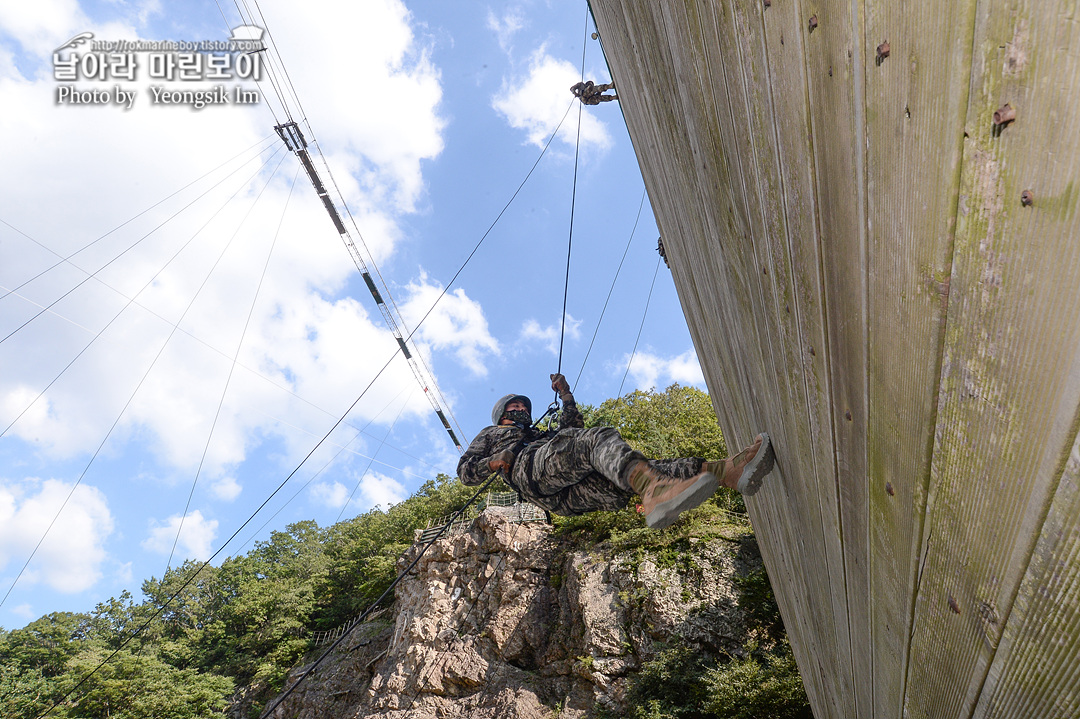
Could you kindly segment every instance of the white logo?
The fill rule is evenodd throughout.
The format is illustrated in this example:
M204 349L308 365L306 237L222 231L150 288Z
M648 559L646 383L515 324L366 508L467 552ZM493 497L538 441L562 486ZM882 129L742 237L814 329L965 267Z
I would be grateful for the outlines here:
M241 25L232 29L232 34L229 40L235 42L261 42L264 33L264 29L253 25Z
M89 42L93 37L93 33L89 32L83 32L73 37L69 41L57 48L55 52L58 53L62 50L70 48L74 49L80 45Z
M109 87L98 85L78 87L73 82L137 81L140 75L163 83L182 82L219 83L209 87L181 89L159 84L144 89L151 105L178 105L200 110L211 105L256 104L261 101L260 90L238 83L226 88L225 81L260 81L261 74L264 29L254 25L232 27L229 40L182 41L160 40L96 40L91 32L80 32L53 52L54 79L66 83L57 87L55 99L57 105L113 105L129 110L135 105L138 88L116 84Z

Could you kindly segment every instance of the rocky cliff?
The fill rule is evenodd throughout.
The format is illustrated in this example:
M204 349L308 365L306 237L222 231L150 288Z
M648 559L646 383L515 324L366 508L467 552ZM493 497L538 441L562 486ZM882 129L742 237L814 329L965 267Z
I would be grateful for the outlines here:
M545 524L514 524L490 510L479 517L468 532L436 541L398 588L393 609L385 621L360 625L273 711L275 719L458 717L462 719L580 717L627 713L630 681L639 669L668 645L689 645L714 655L742 656L748 625L736 602L735 578L760 567L760 556L749 528L736 524L711 532L708 540L692 537L661 550L593 545L554 535ZM399 560L401 570L415 558L419 544ZM311 665L294 669L289 685Z

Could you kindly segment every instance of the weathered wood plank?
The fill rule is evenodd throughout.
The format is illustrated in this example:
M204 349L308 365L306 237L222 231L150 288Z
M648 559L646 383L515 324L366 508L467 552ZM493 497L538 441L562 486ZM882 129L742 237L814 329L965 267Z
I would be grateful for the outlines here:
M854 695L851 716L870 716L872 704L872 656L870 652L868 512L866 427L867 423L867 283L865 180L865 129L862 62L855 59L857 50L863 46L861 4L844 0L813 0L803 3L809 101L817 184L816 189L828 346L829 381L844 560L844 578L847 594L851 668L836 668L837 672L851 672Z
M779 145L773 115L762 5L755 0L699 6L710 14L713 22L702 22L704 59L709 67L718 68L728 93L711 104L718 125L730 124L732 140L724 149L738 159L755 260L761 268L760 285L764 292L755 314L755 324L765 329L763 337L778 385L768 427L783 450L792 480L784 492L767 492L749 503L760 527L783 527L785 536L768 537L769 528L759 533L767 554L777 547L791 548L807 537L819 538L814 554L800 558L809 570L802 580L812 601L789 610L795 621L813 635L813 653L801 646L799 656L807 667L850 666L850 645L847 635L847 599L843 583L835 580L843 571L833 465L818 458L831 456L830 416L823 386L805 376L815 363L823 376L825 358L809 351L810 346L824 347L824 320L819 300L805 302L818 313L803 316L795 294L782 180L798 183L792 193L813 196L811 148L806 131L808 112L804 84L791 99L800 103L801 127L783 141L797 148L800 172L784 179L779 172ZM819 707L832 707L836 716L851 715L851 677L831 669L815 680ZM800 253L812 253L811 271L817 266L813 212L801 214L795 220L802 233L795 240ZM777 516L787 517L780 525L764 521L762 505L772 502ZM796 20L791 26L798 48L801 44ZM803 68L803 57L792 57L791 66ZM807 398L810 388L818 393L812 406ZM815 294L819 279L812 271ZM796 324L801 316L810 328Z
M740 56L750 41L731 33L732 22L747 32L751 15L736 15L706 3L683 5L605 3L594 11L649 188L689 324L726 433L733 445L744 443L758 427L769 428L781 450L781 470L770 481L780 491L751 502L764 554L779 547L768 559L785 616L801 659L807 688L822 716L850 716L851 682L836 675L835 666L850 666L842 567L828 408L819 376L825 374L821 306L816 286L818 262L812 209L784 207L785 191L770 190L761 177L778 166L774 132L755 136L746 115L754 112L757 125L768 124L768 85L746 80ZM783 142L801 148L790 169L795 194L813 196L812 161L806 127L805 89L794 97L802 103L803 125ZM809 254L809 281L799 267L800 288L794 288L786 235L775 230L790 220L801 233L791 241L800 260ZM796 334L801 301L812 341L783 339ZM834 571L830 571L821 547L834 547ZM807 405L808 381L815 393L813 417ZM794 550L801 545L814 547L815 560ZM780 309L780 299L796 306L794 314ZM732 377L740 380L728 393L722 390ZM821 505L832 513L827 521L821 517ZM812 436L826 445L816 448L809 443ZM824 478L819 480L815 464L824 466ZM648 62L662 57L657 71ZM801 53L792 63L802 68ZM797 37L799 22L789 30ZM818 353L807 351L816 342Z
M1008 95L1017 112L1016 127L1003 128L998 139L1009 143L1003 166L1009 191L1032 191L1036 201L1003 229L1025 236L1032 251L1048 248L1057 274L1038 277L1039 284L1064 280L1075 286L1078 199L1073 190L1080 158L1076 140L1080 135L1078 80L1080 73L1080 31L1077 27L1076 5L1048 7L1028 3L1000 2L988 9L1003 21L996 31L987 23L981 95L993 107L996 94ZM1075 437L1080 416L1074 403L1071 427L1064 428L1073 446L1042 529L978 699L976 717L1070 717L1080 715L1080 665L1077 642L1080 637L1080 596L1077 592L1078 552L1080 545L1080 495L1077 491L1078 453ZM1080 381L1080 337L1076 327L1075 290L1056 308L1064 313L1031 329L1054 339L1061 362L1056 373L1065 391L1056 421L1065 420L1070 397L1076 403ZM1011 560L1023 562L1029 547L1018 541ZM1038 484L1053 487L1056 473ZM1048 368L1044 366L1031 368L1036 373Z
M723 426L734 447L764 426L778 439L779 470L749 506L817 717L1076 716L1080 622L1080 508L1076 497L1080 391L1080 245L1076 214L1080 91L1075 2L1038 6L1031 0L961 0L948 6L874 0L749 0L592 2L695 344ZM1006 100L1018 111L1014 123L995 132L989 117ZM889 57L877 62L877 45L889 40ZM1021 207L1020 191L1032 190L1035 204Z
M1079 112L1076 4L1047 4L1009 0L979 2L975 29L971 87L935 449L932 462L927 556L919 589L905 706L912 716L969 716L979 703L1004 628L1022 632L1026 605L1013 606L1023 582L1030 586L1044 569L1030 560L1059 485L1067 455L1075 440L1080 381L1075 372L1080 335L1080 294L1076 175L1080 162L1076 117ZM992 114L1006 102L1016 111L1015 122L994 128ZM1054 666L1054 646L1033 647L1030 661ZM1004 685L994 679L995 695L1030 694L1029 687ZM1000 676L1023 677L1008 657L996 662ZM1045 703L1067 686L1046 684L1039 691ZM1021 204L1023 190L1034 192L1034 205Z
M938 4L866 0L866 43L860 50L866 78L868 253L869 412L868 423L871 566L871 645L873 653L873 716L900 718L901 710L935 421L941 357L967 104L975 0Z
M750 503L753 517L761 519L759 505L774 502L777 516L785 516L794 536L765 538L762 544L790 548L810 537L818 537L821 544L801 560L816 569L809 575L815 597L828 597L829 604L816 603L793 618L814 633L817 657L800 647L796 654L806 667L825 661L832 668L822 684L825 695L815 706L832 707L837 716L853 716L853 685L846 585L841 580L844 570L832 445L832 417L825 378L825 353L809 349L826 347L817 227L813 201L791 205L793 200L814 198L813 147L808 133L810 108L807 102L804 34L797 4L786 4L768 12L760 0L738 0L711 5L717 39L703 38L707 61L716 66L724 64L727 83L738 90L716 106L717 116L731 113L738 140L732 150L742 158L744 181L755 190L747 196L756 256L762 267L762 281L772 293L764 299L755 321L765 327L782 392L775 398L784 431L779 437L789 463L791 482L799 485L800 492L766 493ZM771 528L773 524L758 520L758 527Z
M1015 601L974 714L975 719L1069 719L1080 715L1080 445L1074 443L1068 462L1028 570ZM989 607L979 607L988 622L1000 622L1001 618L989 613Z
M670 21L661 7L627 3L596 11L596 17L617 85L628 97L620 101L632 135L683 304L715 307L710 317L688 316L695 341L713 331L724 335L725 350L719 358L725 377L751 377L762 364L760 346L738 331L740 313L749 309L750 281L741 263L723 261L737 252L736 244L725 239L746 237L748 231L737 205L727 192L734 184L725 154L712 149L707 166L715 192L709 195L687 191L701 182L694 163L688 160L691 154L691 124L695 121L680 110L686 105L693 106L702 89L691 62L678 62L674 54L681 51L681 45L668 39ZM750 398L742 395L717 408L726 426L752 426L754 409ZM683 237L709 237L706 243L682 242ZM716 145L717 127L705 139L706 145ZM612 46L627 48L623 52L612 52ZM697 345L700 356L710 348Z

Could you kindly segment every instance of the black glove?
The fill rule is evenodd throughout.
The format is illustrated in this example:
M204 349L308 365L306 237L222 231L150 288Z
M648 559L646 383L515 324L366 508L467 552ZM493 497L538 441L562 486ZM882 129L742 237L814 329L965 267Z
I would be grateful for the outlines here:
M570 394L570 388L564 376L560 373L550 374L551 382L551 386L554 391L558 393L561 397L565 394Z

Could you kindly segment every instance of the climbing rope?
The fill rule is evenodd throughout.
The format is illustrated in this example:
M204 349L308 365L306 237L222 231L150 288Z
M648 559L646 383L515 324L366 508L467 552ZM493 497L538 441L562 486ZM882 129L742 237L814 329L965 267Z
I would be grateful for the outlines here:
M655 269L642 318L636 338L634 346L621 382L617 396L621 397L624 384L636 352L649 307L660 263L660 258L658 258Z
M578 104L578 129L577 136L573 144L573 184L570 190L570 231L566 243L566 279L563 284L563 317L558 332L558 367L555 371L562 375L563 369L563 345L566 338L566 302L570 292L570 251L573 246L573 212L578 201L578 162L581 156L581 104ZM588 3L585 3L585 29L581 43L581 82L585 81L585 50L588 46L590 12Z
M629 248L636 233L645 199L647 191L643 188L642 196L632 229L621 259L615 273L591 339L590 344L586 352L574 384L576 386L580 380L594 344L601 324L612 295L614 288L628 253Z
M576 193L580 151L581 124L583 103L579 103L576 133L574 168L571 199L571 203L563 300L560 327L560 335L557 366L557 373L562 374L562 363L565 335L573 234L573 230L576 202ZM580 75L583 83L584 77L590 10L586 3L585 26L583 36L582 53ZM558 391L549 409L549 412L558 407Z

